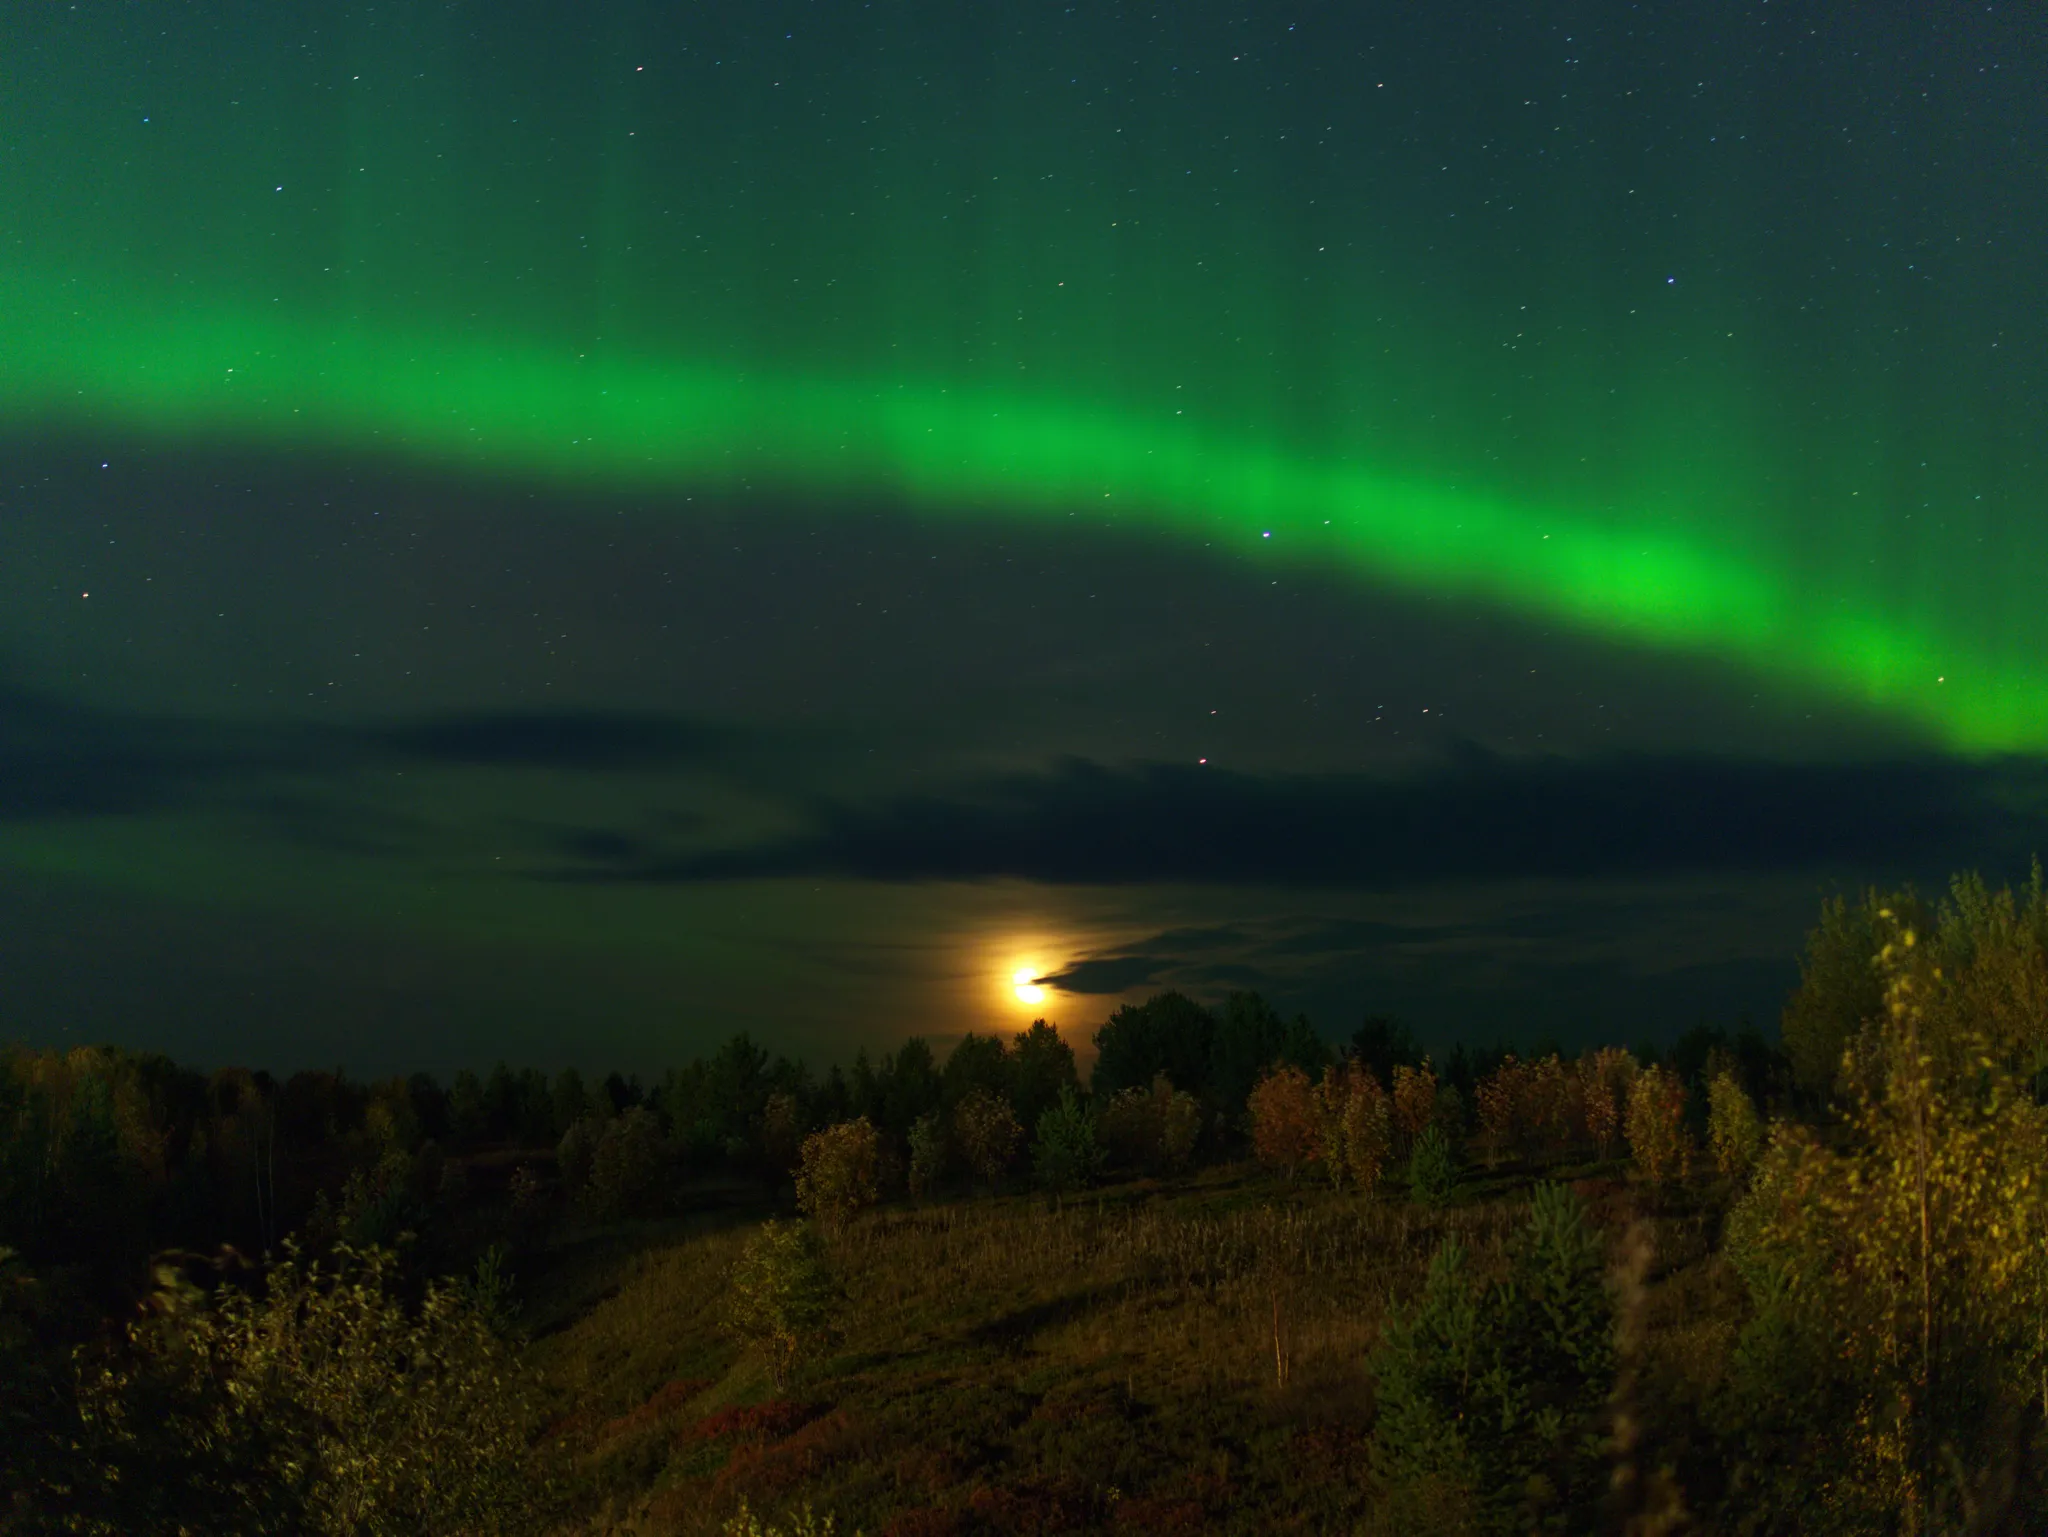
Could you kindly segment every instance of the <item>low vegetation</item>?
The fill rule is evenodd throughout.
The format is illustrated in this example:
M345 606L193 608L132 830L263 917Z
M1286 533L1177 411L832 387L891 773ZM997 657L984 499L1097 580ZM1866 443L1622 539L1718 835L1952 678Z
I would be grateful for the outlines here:
M103 1050L7 1055L0 1085L0 1532L1004 1533L1109 1531L2016 1533L2048 1525L2048 905L2039 876L2016 892L1961 879L1941 904L1879 894L1823 911L1777 1049L1755 1033L1693 1032L1669 1050L1421 1054L1391 1022L1369 1019L1340 1052L1246 994L1213 1011L1167 993L1103 1026L1088 1093L1056 1031L965 1038L941 1064L923 1041L820 1077L738 1039L654 1084L511 1072L358 1085L333 1074L188 1073L163 1059Z

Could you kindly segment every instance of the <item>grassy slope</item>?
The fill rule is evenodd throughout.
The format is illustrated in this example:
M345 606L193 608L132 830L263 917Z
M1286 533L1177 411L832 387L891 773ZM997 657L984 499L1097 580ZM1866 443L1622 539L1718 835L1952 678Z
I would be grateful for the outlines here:
M1489 1268L1524 1215L1527 1179L1490 1180L1441 1213L1276 1181L1233 1167L1203 1172L1182 1183L1115 1186L1053 1212L1034 1196L967 1199L873 1212L833 1245L834 1267L847 1294L842 1340L783 1397L717 1330L722 1277L753 1219L735 1212L610 1231L559 1247L531 1287L532 1357L546 1384L586 1532L714 1533L741 1497L770 1514L807 1500L872 1534L1069 1531L1352 1531L1371 1519L1365 1448L1373 1401L1366 1360L1389 1302L1411 1296L1436 1245L1455 1235ZM1633 1249L1648 1259L1644 1285L1623 1289L1640 1347L1636 1415L1659 1454L1683 1458L1696 1406L1722 1367L1740 1310L1724 1268L1709 1253L1714 1211L1683 1198L1655 1213L1607 1169L1577 1169L1620 1257Z

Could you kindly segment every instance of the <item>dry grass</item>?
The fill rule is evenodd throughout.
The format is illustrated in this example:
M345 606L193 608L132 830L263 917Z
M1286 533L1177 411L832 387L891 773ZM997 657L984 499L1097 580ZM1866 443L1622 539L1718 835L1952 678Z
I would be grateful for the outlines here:
M556 1402L556 1439L572 1459L587 1532L712 1533L742 1497L767 1516L806 1500L871 1533L1095 1531L1354 1531L1366 1514L1364 1442L1372 1415L1366 1361L1389 1305L1413 1294L1437 1245L1455 1237L1483 1271L1498 1267L1526 1208L1521 1189L1431 1213L1395 1200L1283 1186L1223 1169L1174 1187L1124 1186L1052 1211L1033 1198L982 1199L873 1211L847 1227L830 1251L846 1300L836 1353L810 1366L787 1400L771 1401L766 1376L717 1332L722 1281L745 1229L661 1228L564 1256L536 1292L534 1357ZM1621 1187L1588 1187L1596 1210L1617 1223L1632 1214ZM1705 1331L1672 1347L1688 1359L1716 1343Z

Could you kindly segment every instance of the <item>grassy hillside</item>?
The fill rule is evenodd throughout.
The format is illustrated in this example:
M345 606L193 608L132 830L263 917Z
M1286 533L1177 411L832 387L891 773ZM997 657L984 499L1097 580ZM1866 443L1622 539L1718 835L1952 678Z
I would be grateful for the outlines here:
M1443 1211L1304 1185L1236 1166L1203 1171L1180 1182L1119 1184L1055 1211L1039 1196L984 1197L872 1211L829 1244L830 1267L844 1293L840 1338L784 1393L719 1330L721 1288L751 1220L732 1212L582 1235L548 1256L530 1285L531 1360L547 1386L552 1439L568 1457L579 1530L687 1534L717 1532L743 1499L766 1516L810 1504L872 1534L1073 1531L1351 1532L1375 1516L1366 1446L1374 1414L1368 1358L1390 1304L1412 1299L1439 1244L1456 1238L1487 1275L1501 1272L1511 1235L1526 1217L1529 1174L1484 1180ZM1622 1270L1633 1270L1634 1353L1668 1417L1707 1395L1740 1323L1739 1287L1709 1251L1718 1216L1707 1189L1650 1202L1608 1165L1549 1170L1576 1179Z

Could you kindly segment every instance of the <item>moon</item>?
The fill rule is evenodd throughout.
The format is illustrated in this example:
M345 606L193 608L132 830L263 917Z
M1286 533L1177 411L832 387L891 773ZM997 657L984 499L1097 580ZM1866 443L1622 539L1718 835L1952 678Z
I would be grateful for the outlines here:
M1044 1001L1047 991L1044 987L1037 984L1034 979L1035 973L1033 968L1026 967L1015 970L1012 979L1015 995L1019 1002L1029 1005L1035 1005Z

